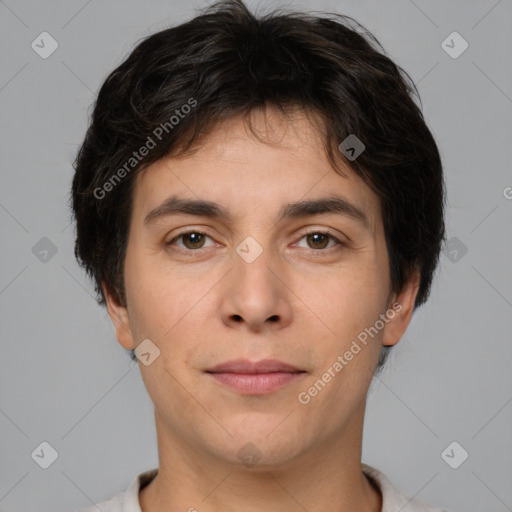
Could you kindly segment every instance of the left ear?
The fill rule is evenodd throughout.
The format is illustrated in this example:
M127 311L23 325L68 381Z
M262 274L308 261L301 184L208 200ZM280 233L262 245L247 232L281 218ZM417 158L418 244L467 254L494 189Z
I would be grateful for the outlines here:
M398 343L405 332L411 320L414 310L414 305L420 282L420 275L419 270L415 270L406 282L399 294L392 294L388 307L396 313L385 326L382 338L382 344L385 346L392 346Z

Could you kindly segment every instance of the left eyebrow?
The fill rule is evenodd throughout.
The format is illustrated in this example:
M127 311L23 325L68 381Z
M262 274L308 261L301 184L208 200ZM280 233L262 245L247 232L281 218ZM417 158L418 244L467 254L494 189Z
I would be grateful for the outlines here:
M341 197L335 196L330 196L323 198L296 202L285 205L280 212L279 220L290 218L295 218L323 214L331 214L336 213L350 218L359 222L368 230L370 230L370 223L367 215L363 210Z
M288 203L282 207L278 216L278 221L286 219L334 213L348 217L361 223L366 229L370 230L370 223L367 215L363 210L341 197L335 196ZM174 196L170 196L160 205L148 213L144 220L144 224L148 225L164 217L182 214L231 220L232 216L228 209L217 203L205 200L187 199Z

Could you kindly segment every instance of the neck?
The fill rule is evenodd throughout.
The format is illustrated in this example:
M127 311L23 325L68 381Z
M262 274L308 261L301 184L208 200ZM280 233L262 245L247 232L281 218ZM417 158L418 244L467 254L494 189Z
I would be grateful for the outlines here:
M285 510L316 512L331 510L338 512L350 512L357 510L364 512L382 512L382 495L363 474L361 468L362 418L347 427L344 432L334 438L326 439L289 460L263 466L259 464L249 467L234 463L189 443L167 429L161 417L155 413L159 452L159 472L150 484L140 491L139 500L142 512L162 512L170 510L179 510L205 512L261 512L281 512Z

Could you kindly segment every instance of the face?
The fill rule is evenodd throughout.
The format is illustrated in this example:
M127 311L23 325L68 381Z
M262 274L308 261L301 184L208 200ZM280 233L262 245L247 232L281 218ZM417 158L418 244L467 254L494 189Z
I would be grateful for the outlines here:
M303 113L288 121L270 109L265 116L254 113L253 124L275 144L267 144L254 138L239 118L219 125L194 155L180 158L165 158L142 171L136 178L125 266L126 309L107 294L107 303L121 345L130 350L145 340L145 360L138 362L143 380L154 405L159 433L175 443L192 446L223 461L239 463L241 456L257 454L261 466L281 464L306 454L333 439L341 439L361 430L366 396L382 346L398 342L410 319L418 283L408 284L399 295L391 294L388 257L378 197L348 166L343 177L329 165L321 140ZM201 207L168 201L171 196L182 201L208 201ZM303 201L317 202L304 209ZM275 362L252 365L267 359Z

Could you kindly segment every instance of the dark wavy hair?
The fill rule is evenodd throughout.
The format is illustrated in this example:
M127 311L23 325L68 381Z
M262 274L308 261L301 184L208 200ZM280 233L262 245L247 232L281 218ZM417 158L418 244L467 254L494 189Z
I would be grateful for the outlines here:
M325 152L334 168L343 175L339 162L350 166L379 197L389 259L392 289L398 293L413 271L420 270L420 282L415 308L427 301L445 234L444 216L445 190L440 154L415 98L421 103L417 89L409 75L389 58L376 38L354 19L335 13L298 13L278 9L263 16L253 15L241 0L226 0L209 6L189 21L143 38L123 62L109 74L99 90L85 138L75 158L71 200L76 226L75 256L95 283L99 305L105 305L102 282L122 304L126 305L123 272L132 203L134 177L137 172L165 156L192 154L219 121L242 116L254 134L249 113L270 106L278 108L285 115L299 108L322 120L316 126L325 141ZM365 144L365 151L354 160L346 158L338 146L351 133ZM157 137L158 141L152 149L134 159L133 152ZM384 364L389 347L383 347L378 369Z

